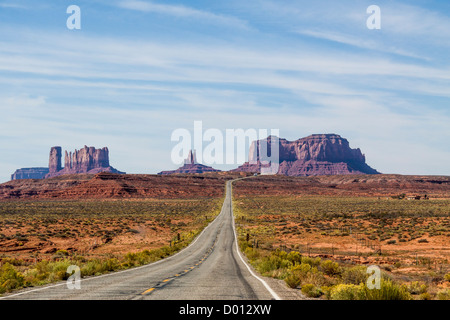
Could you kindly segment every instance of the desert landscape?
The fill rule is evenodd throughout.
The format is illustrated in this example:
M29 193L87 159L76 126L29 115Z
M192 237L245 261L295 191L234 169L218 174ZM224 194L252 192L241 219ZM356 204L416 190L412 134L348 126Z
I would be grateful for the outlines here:
M245 178L234 182L233 193L234 212L241 248L255 268L264 275L284 280L288 286L314 298L332 298L332 289L341 284L356 286L368 276L364 272L369 265L378 265L386 278L404 286L412 299L443 299L448 297L450 265L449 239L450 235L450 178L445 176L349 175L296 177L278 175L270 176L255 176L250 173L215 172L216 173L159 175L134 175L107 173L66 175L40 180L15 180L0 185L0 263L4 272L11 272L17 276L2 286L2 291L7 292L25 286L33 286L68 278L64 268L75 261L80 264L83 276L95 275L140 265L166 257L183 248L220 212L224 194L224 185L227 180ZM299 268L306 268L312 271L298 272Z
M299 288L311 297L334 297L345 298L359 290L357 286L367 278L365 271L369 265L380 266L385 277L404 287L404 298L425 299L447 299L450 285L450 247L450 181L448 177L436 177L385 175L364 176L351 176L291 177L269 176L243 180L235 182L235 213L241 236L241 245L254 264L263 274L285 280L290 287ZM296 263L286 258L293 253L301 254L303 258ZM314 273L300 272L302 263L307 270L316 268Z

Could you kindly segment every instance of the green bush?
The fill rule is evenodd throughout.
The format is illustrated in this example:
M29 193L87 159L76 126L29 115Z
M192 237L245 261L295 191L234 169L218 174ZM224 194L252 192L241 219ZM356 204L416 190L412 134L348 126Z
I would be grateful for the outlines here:
M402 286L395 283L392 280L381 278L380 289L369 289L365 286L366 299L369 300L411 300L412 298L408 291L406 286L402 285Z
M352 284L340 284L333 287L330 294L330 299L335 300L411 300L412 298L405 286L401 286L388 279L381 278L381 284L380 289L370 289L365 286L365 284L356 285Z
M287 255L287 253L283 251L280 252L275 252L268 256L262 258L257 265L257 270L261 273L266 273L274 270L281 269L285 269L289 268L293 266L292 262L286 259Z
M322 271L326 274L330 276L333 276L341 273L342 271L338 263L330 260L326 260L326 261L321 262L320 267Z
M315 287L313 284L307 284L303 285L301 290L306 296L316 298L320 297L323 293L320 288Z
M315 258L302 256L301 259L301 263L308 264L312 267L318 267L320 265L321 261L321 259L319 257Z
M420 294L420 300L432 300L432 296L427 292Z
M365 294L364 285L362 284L358 285L350 284L339 284L331 288L330 295L330 299L333 300L365 300Z
M7 263L5 263L0 269L0 294L2 293L9 292L15 289L22 287L24 284L24 278L23 274L17 271L11 264Z
M444 280L449 281L450 281L450 273L448 273L444 276Z
M260 258L260 254L259 250L249 247L247 247L244 252L247 258L252 261L252 260L256 260L256 259Z
M421 284L417 281L414 281L407 286L408 292L411 294L421 294L426 293L427 289L427 285L425 284Z
M300 285L301 281L301 279L299 275L295 273L290 273L284 280L288 287L293 288L293 289L298 287Z
M292 252L288 253L286 258L291 262L293 263L291 264L297 265L295 264L300 264L302 259L302 255L299 252L295 251L290 251Z
M450 289L445 289L447 290L442 290L437 293L437 299L440 300L450 300Z
M346 284L353 284L358 285L367 281L368 275L366 272L367 268L363 266L355 266L353 267L344 269L341 274L341 280Z

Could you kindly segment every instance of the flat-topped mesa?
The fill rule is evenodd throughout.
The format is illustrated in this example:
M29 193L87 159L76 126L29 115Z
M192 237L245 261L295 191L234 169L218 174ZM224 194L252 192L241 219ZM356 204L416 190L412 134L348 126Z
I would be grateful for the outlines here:
M49 173L44 177L48 178L66 174L89 173L95 174L100 172L123 173L110 166L109 161L109 151L107 147L97 149L94 147L90 147L84 146L84 148L73 152L74 153L65 151L64 168L58 170L50 169ZM57 168L56 162L59 156L59 161L61 161L61 148L59 147L52 147L50 155L50 163L53 167L50 168Z
M318 175L353 174L377 174L378 172L366 164L365 156L359 148L355 149L350 148L348 140L336 134L314 134L307 137L292 141L281 138L278 139L279 151L279 167L278 174L293 176ZM267 142L268 157L271 152L271 142L273 138L270 135L268 138L252 142L249 151L249 161L233 171L256 172L260 172L261 167L259 151L260 151L261 142Z

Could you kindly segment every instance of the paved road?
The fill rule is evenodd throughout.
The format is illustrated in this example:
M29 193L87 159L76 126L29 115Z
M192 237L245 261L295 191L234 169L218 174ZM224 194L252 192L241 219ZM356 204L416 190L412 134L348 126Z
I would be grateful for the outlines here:
M60 299L67 300L74 299L78 300L93 299L122 299L193 300L232 300L236 299L259 300L279 299L279 297L263 279L252 271L244 261L237 248L232 209L231 192L232 188L231 182L227 182L226 195L221 212L204 230L189 247L170 257L148 265L95 277L82 279L80 283L81 289L68 289L65 281L54 285L26 290L4 297L4 299Z

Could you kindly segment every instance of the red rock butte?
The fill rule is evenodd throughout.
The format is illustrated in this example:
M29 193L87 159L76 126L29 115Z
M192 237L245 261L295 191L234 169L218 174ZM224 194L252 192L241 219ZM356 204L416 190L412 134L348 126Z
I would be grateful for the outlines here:
M359 148L355 149L350 148L349 141L336 134L314 134L307 137L292 141L281 138L270 136L265 139L252 142L249 151L249 161L236 169L231 170L237 172L253 172L257 173L261 171L263 157L260 156L261 142L267 143L267 156L271 157L271 149L272 139L278 139L279 153L279 167L278 174L292 176L329 175L358 174L379 174L379 172L366 164L365 156Z
M109 151L107 147L101 149L97 149L94 147L88 147L86 146L82 149L73 151L74 153L65 151L64 168L61 164L62 158L62 150L60 146L51 147L49 159L49 172L44 178L49 178L61 175L70 174L76 174L83 173L94 174L102 172L119 173L123 174L125 172L121 172L110 166L109 161Z

